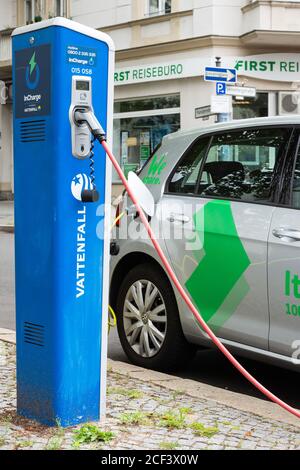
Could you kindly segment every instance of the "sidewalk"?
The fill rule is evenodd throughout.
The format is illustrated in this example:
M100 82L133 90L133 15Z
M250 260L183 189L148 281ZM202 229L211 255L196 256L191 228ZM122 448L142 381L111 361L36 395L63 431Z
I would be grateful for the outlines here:
M143 369L127 364L109 361L108 384L107 418L104 424L92 423L93 427L81 426L65 429L60 428L50 429L15 415L15 351L14 338L9 331L2 330L2 336L6 334L6 341L0 340L0 449L49 449L53 450L68 449L116 449L120 450L153 449L175 450L260 449L300 449L300 423L295 419L295 425L265 417L233 407L224 404L220 401L209 399L202 384ZM246 397L250 401L263 402L255 398ZM187 385L192 382L194 386Z
M8 231L9 232L13 232L14 230L14 202L12 201L0 201L0 230Z

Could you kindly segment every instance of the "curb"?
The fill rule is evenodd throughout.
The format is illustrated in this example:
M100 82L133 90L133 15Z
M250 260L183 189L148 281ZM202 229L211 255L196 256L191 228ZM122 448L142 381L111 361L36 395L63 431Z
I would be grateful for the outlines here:
M287 412L274 403L257 398L230 391L192 380L188 379L184 379L174 376L156 371L146 369L130 364L108 359L108 371L130 378L137 379L143 382L147 382L174 392L175 391L196 398L203 398L214 402L221 405L230 407L243 412L250 413L278 424L282 424L291 425L300 429L300 420ZM2 328L0 328L0 340L14 344L16 343L16 338L15 331Z

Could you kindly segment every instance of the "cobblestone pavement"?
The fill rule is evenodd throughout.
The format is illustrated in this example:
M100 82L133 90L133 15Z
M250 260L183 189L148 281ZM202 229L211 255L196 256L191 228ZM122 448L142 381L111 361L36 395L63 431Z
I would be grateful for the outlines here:
M15 345L0 341L0 450L9 449L45 449L52 450L77 448L82 449L116 449L120 450L135 449L195 450L240 449L300 449L300 437L299 430L292 426L275 421L267 420L250 413L246 413L202 398L196 399L179 392L175 392L112 372L108 376L108 401L106 424L100 428L95 422L90 426L81 426L65 429L59 428L48 428L17 416L15 412Z

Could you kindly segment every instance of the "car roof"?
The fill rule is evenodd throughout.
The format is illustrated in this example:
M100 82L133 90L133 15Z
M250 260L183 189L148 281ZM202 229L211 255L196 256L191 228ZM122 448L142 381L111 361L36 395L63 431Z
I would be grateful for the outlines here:
M247 127L266 126L279 125L300 125L300 115L294 115L292 116L276 116L257 118L234 120L226 122L219 123L208 126L201 126L201 124L196 128L186 131L180 130L174 133L166 135L163 140L169 140L186 137L195 138L200 135L205 134L226 130L242 128Z

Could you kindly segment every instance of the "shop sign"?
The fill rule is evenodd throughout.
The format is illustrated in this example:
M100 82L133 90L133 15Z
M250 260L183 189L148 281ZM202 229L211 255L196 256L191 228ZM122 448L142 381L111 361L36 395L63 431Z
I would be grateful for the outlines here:
M271 54L265 54L241 57L225 56L222 57L222 66L228 68L234 68L239 76L244 76L251 77L263 80L287 82L292 82L299 81L300 77L300 53L273 53ZM116 86L130 84L193 77L203 77L205 68L208 64L215 65L215 61L214 57L196 57L192 59L183 59L179 61L157 63L117 68L115 73L114 80Z
M174 62L165 64L150 65L138 67L129 67L125 69L117 69L114 75L114 80L116 85L136 83L150 81L155 81L179 78L186 76L183 71L184 67L183 63Z
M255 56L240 57L235 60L235 68L239 75L249 76L250 77L268 80L288 82L299 81L300 65L300 54L286 53L274 53L272 54L266 54Z

